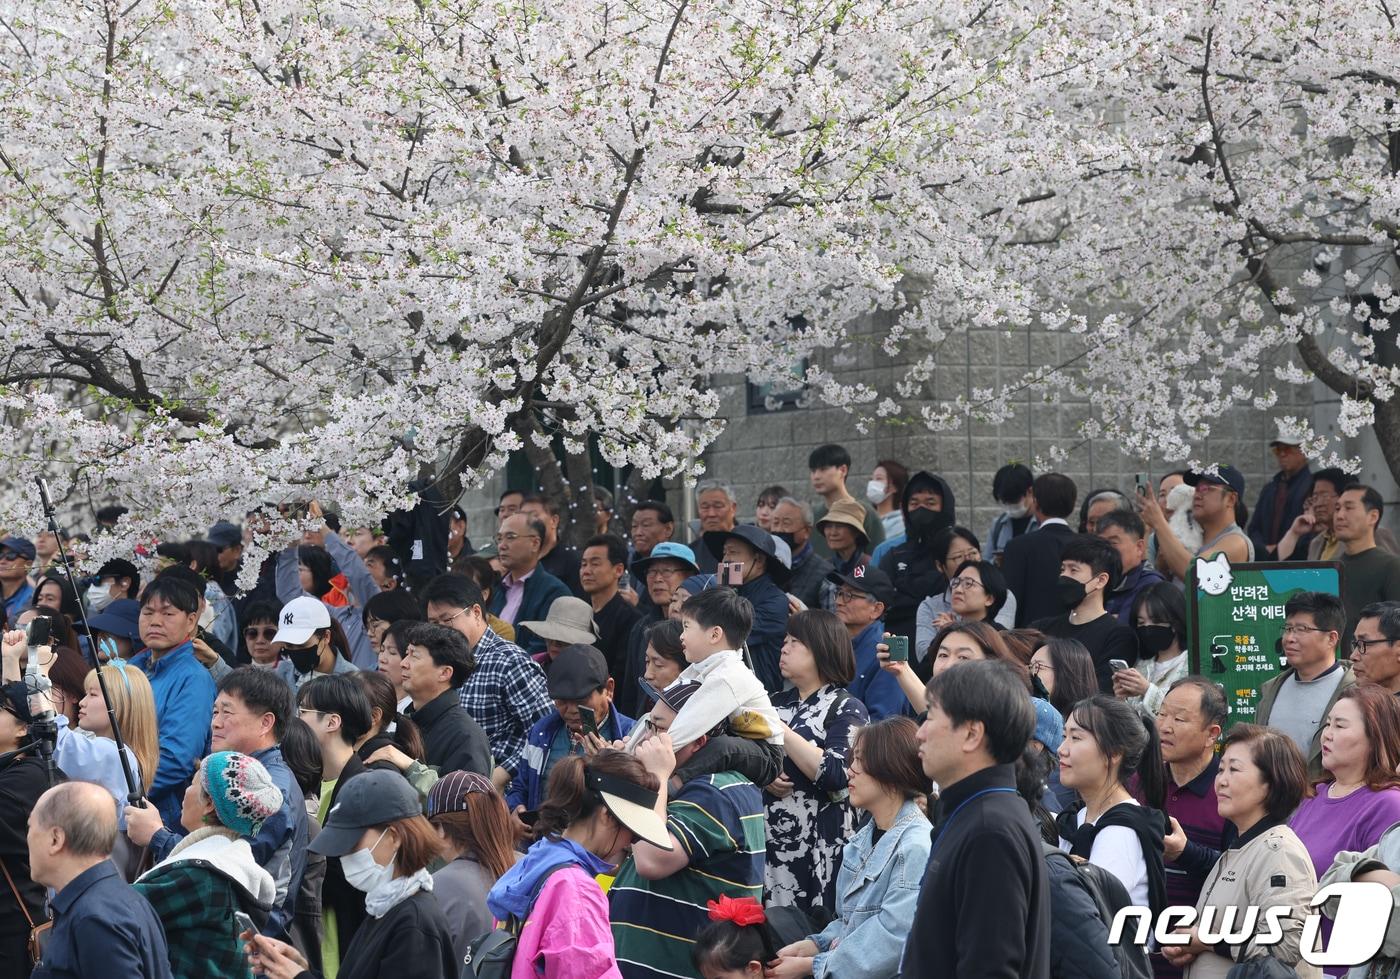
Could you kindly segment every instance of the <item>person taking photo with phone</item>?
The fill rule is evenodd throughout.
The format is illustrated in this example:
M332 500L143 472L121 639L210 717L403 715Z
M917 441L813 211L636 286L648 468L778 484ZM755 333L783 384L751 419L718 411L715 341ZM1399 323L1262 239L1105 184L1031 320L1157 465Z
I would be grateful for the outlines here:
M602 653L591 645L579 643L565 647L553 662L547 678L549 692L555 709L539 720L529 731L521 762L505 794L506 802L522 836L533 832L521 819L522 813L538 811L545 795L550 771L563 759L582 753L585 739L592 737L590 744L599 747L627 738L636 722L613 708L614 681L608 674L607 662Z

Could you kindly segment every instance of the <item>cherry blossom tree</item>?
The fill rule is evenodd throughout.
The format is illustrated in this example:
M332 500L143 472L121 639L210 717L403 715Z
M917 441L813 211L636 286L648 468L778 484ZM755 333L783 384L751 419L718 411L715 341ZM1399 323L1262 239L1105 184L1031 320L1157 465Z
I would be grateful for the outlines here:
M351 524L411 503L410 479L435 480L446 497L499 471L511 451L526 448L548 471L555 437L576 461L591 435L608 461L648 476L689 472L718 430L714 374L777 378L796 360L847 345L851 324L878 312L893 324L881 341L887 355L917 352L896 400L811 367L805 380L816 396L851 409L858 424L910 413L934 428L1009 416L1016 390L1090 391L1096 411L1083 437L1115 439L1132 453L1186 459L1230 405L1273 406L1277 386L1317 376L1345 393L1344 422L1400 441L1385 343L1396 206L1391 72L1399 54L1386 7L1334 1L1306 14L1275 0L1211 5L761 0L566 0L552 5L466 0L0 0L0 91L8 108L0 137L0 402L15 436L0 523L35 526L28 476L43 470L68 500L113 499L133 509L107 550L295 497L336 500ZM1074 331L1087 341L1079 355L963 399L944 400L931 382L940 343L968 326ZM1279 349L1296 349L1300 364L1269 375L1261 369ZM1318 330L1346 315L1349 328L1324 349ZM587 466L571 466L573 490L587 490ZM260 545L291 529L275 520Z
M1068 393L1091 398L1094 412L1081 435L1118 442L1131 455L1194 461L1198 445L1238 406L1271 412L1283 387L1320 380L1340 397L1339 430L1349 437L1372 425L1393 476L1400 480L1400 401L1395 398L1396 247L1400 240L1400 125L1394 101L1400 84L1400 35L1389 2L1327 1L1304 10L1289 3L1216 0L1207 4L1064 5L1045 8L1055 27L1033 33L1018 52L1021 104L975 168L939 191L973 231L978 245L966 258L1003 287L1003 301L981 318L986 325L1032 326L1081 334L1083 341L1064 362L1036 365L1023 377L924 409L924 418L934 427L955 427L969 415L994 422L1009 418L1012 392L1036 387L1050 400ZM1346 464L1304 418L1283 417L1312 456ZM903 394L915 396L937 357L919 363ZM928 294L934 308L954 302L949 289L935 279ZM1013 178L1000 185L983 179L989 169ZM926 331L941 340L947 327Z

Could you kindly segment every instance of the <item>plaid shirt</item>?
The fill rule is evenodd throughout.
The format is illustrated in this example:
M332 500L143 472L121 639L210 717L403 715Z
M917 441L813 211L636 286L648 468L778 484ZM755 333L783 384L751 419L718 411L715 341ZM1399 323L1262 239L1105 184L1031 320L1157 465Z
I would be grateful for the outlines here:
M252 973L243 951L233 912L243 910L233 883L217 872L188 863L174 865L167 870L150 872L133 887L146 898L166 929L171 972L176 977L208 977L219 979L251 979Z
M544 672L519 646L505 640L488 627L474 649L475 669L459 690L460 705L486 732L496 764L514 776L527 743L528 732L538 720L553 709Z

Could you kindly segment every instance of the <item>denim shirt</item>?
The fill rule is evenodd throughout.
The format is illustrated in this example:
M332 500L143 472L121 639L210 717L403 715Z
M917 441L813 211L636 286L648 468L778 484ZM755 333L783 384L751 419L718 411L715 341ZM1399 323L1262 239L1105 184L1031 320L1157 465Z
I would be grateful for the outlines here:
M872 848L874 821L869 819L844 849L843 861L836 882L836 918L820 933L809 937L820 950L813 960L814 979L860 975L866 979L893 979L898 975L904 944L913 921L931 844L930 823L914 802L908 800L901 808L893 825Z

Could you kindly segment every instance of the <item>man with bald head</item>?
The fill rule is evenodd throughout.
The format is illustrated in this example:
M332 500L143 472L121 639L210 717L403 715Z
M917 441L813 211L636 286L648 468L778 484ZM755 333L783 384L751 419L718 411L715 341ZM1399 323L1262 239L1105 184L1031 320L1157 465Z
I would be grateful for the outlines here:
M171 979L164 929L149 903L122 878L109 858L117 835L117 819L110 792L95 783L76 781L55 785L41 796L30 815L27 839L32 879L56 891L51 902L53 926L41 961L33 968L32 979L58 979L62 977L119 976L137 979Z

